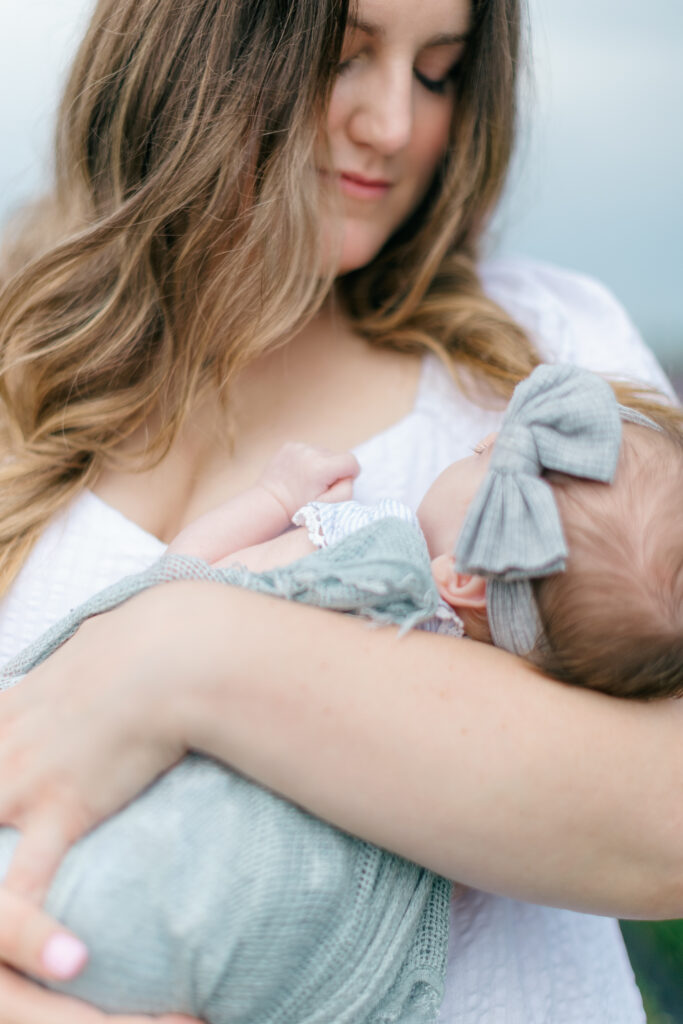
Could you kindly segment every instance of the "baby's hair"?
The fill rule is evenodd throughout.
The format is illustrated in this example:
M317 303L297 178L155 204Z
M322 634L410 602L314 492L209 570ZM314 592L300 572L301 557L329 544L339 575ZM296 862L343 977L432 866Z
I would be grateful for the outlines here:
M611 486L554 474L550 476L570 551L565 572L534 582L534 591L545 634L529 658L546 673L562 681L595 689L617 696L648 700L683 695L683 417L675 408L649 405L646 412L661 428L661 432L642 426L624 424L624 437L616 481Z

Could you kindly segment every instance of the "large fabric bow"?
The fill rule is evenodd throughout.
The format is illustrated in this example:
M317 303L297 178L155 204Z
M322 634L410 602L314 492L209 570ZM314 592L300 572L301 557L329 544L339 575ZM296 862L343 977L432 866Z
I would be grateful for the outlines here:
M516 388L496 439L486 477L469 508L456 545L456 570L487 578L487 608L493 643L522 656L534 649L542 631L530 580L563 571L568 553L560 516L550 484L541 475L547 470L607 483L613 480L617 467L622 437L620 408L607 381L588 371L570 365L541 365Z

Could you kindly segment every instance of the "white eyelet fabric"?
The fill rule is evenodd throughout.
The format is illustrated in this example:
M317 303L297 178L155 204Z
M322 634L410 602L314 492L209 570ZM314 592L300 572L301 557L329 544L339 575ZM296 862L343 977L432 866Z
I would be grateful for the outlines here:
M646 1020L616 922L607 919L529 905L457 887L452 904L448 975L439 1024L640 1024ZM143 569L163 553L165 545L87 491L51 522L10 591L0 605L0 662L5 662L78 603L127 574ZM618 304L600 285L582 276L543 265L514 261L489 264L481 270L487 291L529 331L545 361L575 362L612 375L638 379L672 392L656 362ZM364 504L391 497L415 509L431 482L449 463L468 454L475 443L498 427L503 410L483 410L463 396L435 357L424 358L416 405L403 419L354 450L362 466L353 497Z
M392 498L385 498L371 505L350 501L337 503L311 502L296 511L292 519L294 525L306 527L311 543L318 548L329 547L356 531L386 518L397 518L412 525L418 532L422 531L416 514L411 509ZM442 598L434 615L416 627L429 632L462 638L465 634L463 622Z

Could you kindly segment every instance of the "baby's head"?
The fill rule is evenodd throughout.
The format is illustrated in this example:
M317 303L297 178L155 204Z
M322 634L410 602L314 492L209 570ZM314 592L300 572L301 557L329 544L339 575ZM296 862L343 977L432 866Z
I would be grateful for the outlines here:
M567 397L567 384L583 396L580 403L588 412L583 454L581 430L558 417L559 431L544 422L544 413L531 415L532 431L539 442L541 466L527 472L516 456L526 443L516 415L501 428L502 443L494 462L495 438L486 439L475 455L448 468L426 496L418 512L433 560L433 573L441 595L463 619L468 635L521 654L555 678L612 694L645 699L683 694L683 434L680 415L667 408L648 407L651 424L626 421L610 442L610 406L618 410L616 399L601 379L570 367L540 367L517 395L534 397L534 377L548 385L546 408L572 411L577 395ZM566 472L557 472L556 450L570 459ZM591 436L591 414L595 410L599 429ZM556 401L553 396L553 380L561 381ZM610 448L616 465L608 472ZM596 443L601 430L608 430L601 443ZM562 543L551 538L558 527ZM455 559L449 554L457 537ZM555 508L560 521L552 522Z
M670 426L665 416L658 418L662 431L626 423L615 482L608 486L560 476L550 478L570 551L565 572L534 581L534 591L545 637L532 656L535 663L554 677L621 696L652 698L683 694L683 433Z

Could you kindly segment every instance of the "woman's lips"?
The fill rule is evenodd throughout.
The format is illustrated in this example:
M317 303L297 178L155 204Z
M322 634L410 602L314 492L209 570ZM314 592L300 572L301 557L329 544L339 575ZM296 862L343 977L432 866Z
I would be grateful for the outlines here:
M330 176L328 172L322 172L327 176L333 177L337 181L340 191L344 194L353 198L375 200L384 196L392 186L392 183L383 179L371 179L352 172L339 172Z

